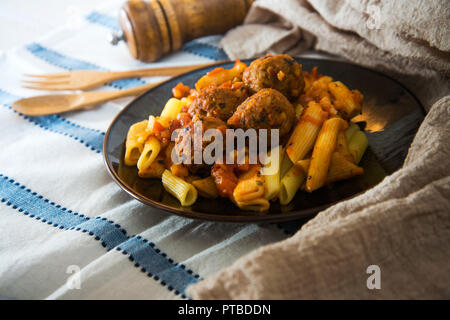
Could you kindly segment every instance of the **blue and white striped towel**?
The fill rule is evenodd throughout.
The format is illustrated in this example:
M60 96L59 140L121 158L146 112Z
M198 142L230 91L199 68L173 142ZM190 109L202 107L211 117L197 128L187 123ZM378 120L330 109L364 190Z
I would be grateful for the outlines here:
M15 112L10 105L16 99L37 94L38 92L19 88L22 73L34 73L38 74L80 69L105 70L124 70L149 66L131 58L125 44L113 48L105 39L105 34L118 28L116 16L122 1L108 1L108 7L88 14L75 30L62 27L43 39L0 56L0 200L0 296L16 298L53 299L186 299L185 290L187 286L230 265L238 258L256 248L286 238L300 223L289 223L282 225L244 225L195 221L171 215L146 206L132 199L113 182L104 166L101 153L104 132L114 117L132 98L107 103L93 110L64 114L60 116L28 117ZM150 65L155 66L202 63L227 58L217 46L220 37L207 37L186 44L181 51ZM158 77L117 81L98 90L122 89L158 80Z

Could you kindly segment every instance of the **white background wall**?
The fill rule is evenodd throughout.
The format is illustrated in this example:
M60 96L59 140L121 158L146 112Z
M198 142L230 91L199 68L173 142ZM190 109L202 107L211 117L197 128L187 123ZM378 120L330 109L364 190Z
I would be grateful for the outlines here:
M82 15L91 11L106 0L0 0L0 51L5 51L16 46L20 46L33 41L51 31L62 24L74 22L78 16Z

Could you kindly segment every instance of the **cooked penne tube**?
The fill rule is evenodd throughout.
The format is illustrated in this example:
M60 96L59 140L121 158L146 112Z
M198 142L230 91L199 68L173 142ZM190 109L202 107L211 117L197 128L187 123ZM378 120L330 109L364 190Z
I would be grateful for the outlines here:
M342 112L344 116L348 119L350 119L359 113L361 113L362 107L362 94L356 90L352 91L340 81L336 81L328 84L328 88L331 93L335 98L334 105L338 110Z
M269 201L265 198L259 198L244 202L236 202L236 203L240 209L250 211L256 211L261 212L266 211L269 209L270 205Z
M264 197L268 200L274 200L278 196L280 189L280 179L279 170L276 174L272 175L266 175L264 176L265 184L265 190Z
M141 154L137 163L138 170L143 172L147 171L157 157L160 151L161 147L159 140L155 137L153 136L149 136L145 144L144 148Z
M136 165L143 150L145 141L150 133L146 130L148 122L149 121L146 120L133 124L130 128L127 134L126 143L126 149L124 159L126 165L131 166Z
M352 137L348 145L348 148L354 159L354 163L357 164L359 163L364 153L368 146L369 142L364 132L360 131L357 131Z
M271 150L269 156L270 162L265 165L262 170L262 173L264 177L265 185L265 189L264 196L267 200L271 200L275 199L278 195L280 188L280 171L281 159L280 159L283 155L283 149L280 145ZM272 157L273 152L278 152L278 157Z
M326 179L326 183L329 183L342 180L348 179L358 175L362 175L364 172L363 168L356 166L353 162L349 161L338 152L333 153L329 171Z
M148 131L152 133L153 133L153 130L156 119L156 117L152 115L150 115L147 123L147 131Z
M144 170L139 170L138 173L139 177L144 178L161 178L163 173L165 169L164 162L163 158L158 158L148 167Z
M196 200L198 195L196 188L192 184L188 183L182 179L173 175L169 170L164 170L162 177L162 182L165 189L168 192L179 200L182 206L189 206L193 204Z
M306 174L308 171L309 167L311 160L312 159L302 159L304 160L299 160L296 165L299 166Z
M347 179L351 178L358 175L362 175L364 172L363 168L357 166L352 162L346 159L340 154L338 152L334 152L332 155L330 166L325 183L329 183ZM309 159L297 161L297 166L301 168L306 172L308 171L311 160Z
M283 152L282 157L282 159L280 167L280 179L285 175L292 166L293 164L290 159L286 152Z
M326 115L319 104L311 100L303 113L301 119L296 126L287 143L286 151L292 163L295 163L299 160L303 159L312 148L319 132Z
M172 166L173 162L172 161L172 153L174 146L175 148L175 144L172 140L166 147L164 150L164 158L166 166L168 167Z
M237 60L235 64L232 69L225 69L221 67L214 69L199 79L195 85L196 89L199 90L212 85L216 85L218 86L228 81L230 81L237 77L240 78L245 68L247 67L246 64L241 62Z
M304 170L297 166L292 166L289 170L284 176L281 180L280 185L280 190L279 194L280 204L285 205L289 203L293 198L298 190L305 180L306 175Z
M354 159L348 148L348 146L344 130L340 130L338 133L337 138L336 148L335 151L336 151L342 155L343 157L349 161L354 162Z
M217 198L218 196L218 191L215 183L212 177L210 175L209 177L202 179L195 180L191 182L197 190L200 195L201 196L207 198Z
M337 136L339 131L345 129L347 122L340 118L332 118L325 121L318 135L316 143L315 143L307 176L306 183L306 191L311 192L323 186L325 182L330 164L331 160L331 156L336 147Z
M265 188L264 185L264 178L261 174L259 166L255 166L246 173L240 176L237 184L233 192L233 199L237 202L246 202L260 198L264 197Z
M347 146L350 141L352 137L356 132L360 130L359 126L353 122L349 122L349 127L346 129L345 134L347 142Z
M328 112L330 116L335 116L339 113L337 111L332 104L329 96L324 96L319 102L319 103L324 111Z
M170 98L167 102L164 108L161 113L160 117L168 120L172 120L175 119L180 112L184 104L181 100L174 98Z

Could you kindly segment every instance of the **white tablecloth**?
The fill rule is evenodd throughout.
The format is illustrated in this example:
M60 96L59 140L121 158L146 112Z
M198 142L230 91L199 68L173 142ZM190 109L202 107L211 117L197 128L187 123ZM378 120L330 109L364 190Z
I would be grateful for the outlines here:
M26 22L52 30L49 34L22 45L23 41L13 27L6 33L2 29L2 38L11 45L20 44L16 49L5 51L0 58L0 282L0 297L43 299L107 299L111 298L136 299L186 299L185 290L187 286L233 263L236 259L258 247L284 239L300 225L294 222L281 225L231 224L196 221L171 215L144 205L131 198L114 183L104 167L101 151L104 133L114 117L131 99L124 99L104 104L92 110L69 113L60 116L28 117L15 112L10 105L15 99L43 93L20 88L22 73L47 73L78 69L121 70L154 66L202 63L226 58L225 54L217 48L219 36L200 39L188 44L179 52L150 65L132 59L124 43L114 48L106 40L106 33L119 28L116 17L121 1L115 0L89 12L82 11L89 6L83 1L83 10L72 9L73 14L57 27L51 21L43 27L39 20ZM118 81L99 90L133 87L144 82L158 81L158 77ZM1 17L5 16L4 10L12 1L0 4ZM13 14L7 14L11 19L17 22Z

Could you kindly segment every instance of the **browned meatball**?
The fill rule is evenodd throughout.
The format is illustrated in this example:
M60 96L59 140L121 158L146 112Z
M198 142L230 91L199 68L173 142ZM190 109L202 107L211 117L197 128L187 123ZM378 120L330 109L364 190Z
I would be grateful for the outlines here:
M220 130L225 138L225 131L227 127L225 123L221 120L217 118L205 116L204 118L195 117L190 124L181 129L180 133L175 141L175 145L178 156L182 161L191 173L198 175L206 175L210 173L211 166L205 163L197 164L194 163L194 123L197 121L201 121L203 131L202 136L206 130L211 129L216 129ZM203 152L207 145L208 145L214 141L202 141L202 147L201 151ZM186 158L189 149L190 150L191 164L186 164L186 161L182 160Z
M243 102L248 96L248 91L245 86L241 86L239 89L233 89L225 87L209 87L200 91L189 107L188 112L193 118L196 115L202 118L206 116L219 118L225 122L234 112L239 104Z
M243 81L254 93L264 88L271 88L277 90L287 97L290 101L294 101L303 91L304 87L304 81L302 73L302 65L298 63L291 57L288 55L283 54L274 56L268 55L255 60L245 70L243 74Z
M248 128L261 129L280 129L279 133L280 139L283 139L290 131L295 120L295 112L294 108L284 95L273 89L262 89L241 104L231 118L228 119L227 124L235 128L250 129Z

